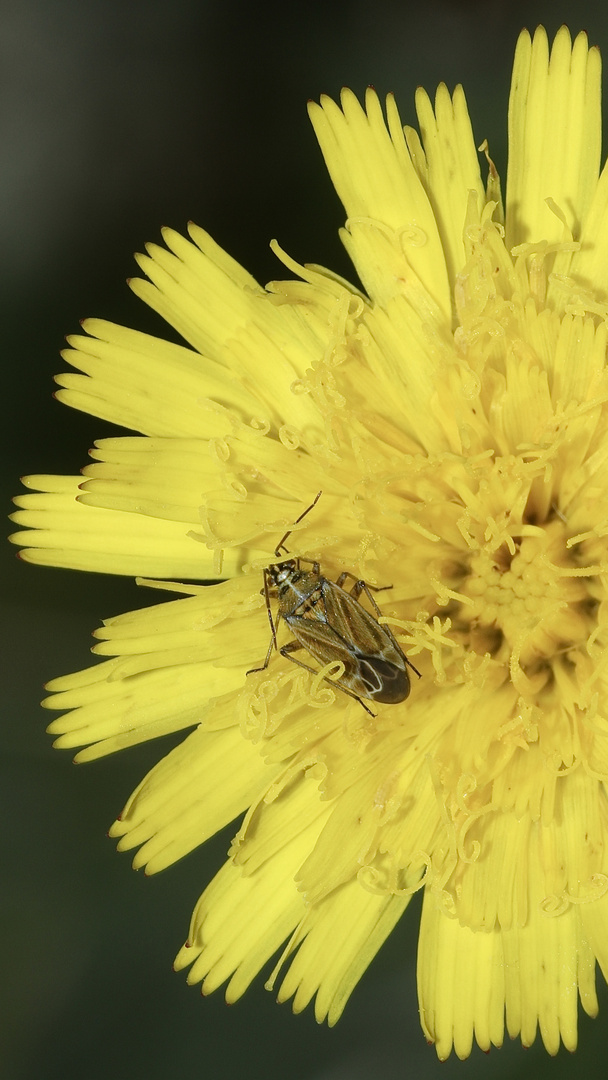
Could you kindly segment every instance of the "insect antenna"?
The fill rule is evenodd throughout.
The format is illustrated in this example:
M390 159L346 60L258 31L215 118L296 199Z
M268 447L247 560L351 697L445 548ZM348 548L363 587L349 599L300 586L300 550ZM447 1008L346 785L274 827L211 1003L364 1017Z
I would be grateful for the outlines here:
M275 551L275 557L280 558L281 550L283 550L285 554L289 554L288 550L285 546L285 542L291 534L294 528L315 506L322 494L322 491L319 491L312 502L300 515L295 521L290 529L285 534L281 540L277 545Z

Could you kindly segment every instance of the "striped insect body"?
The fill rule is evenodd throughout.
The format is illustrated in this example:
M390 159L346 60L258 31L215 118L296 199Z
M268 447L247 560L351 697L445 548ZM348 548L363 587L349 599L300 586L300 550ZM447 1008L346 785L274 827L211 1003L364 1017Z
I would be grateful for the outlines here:
M323 666L340 660L344 669L338 679L327 680L331 685L357 700L369 714L375 715L362 699L389 704L399 703L408 697L410 690L409 668L421 675L405 655L390 629L377 621L381 612L371 592L379 590L348 572L341 573L335 582L322 575L319 562L298 557L281 558L281 554L290 555L285 544L293 529L289 529L275 549L276 562L265 568L263 589L271 632L271 638L264 664L247 672L266 670L273 650L305 669L317 674L316 669L293 654L302 649ZM281 647L277 642L277 632L282 619L293 635L293 639ZM313 502L296 520L296 525L312 510L321 495L320 491ZM359 602L360 594L365 594L373 614ZM343 588L348 577L355 581L350 590ZM276 599L276 614L273 619L271 599Z

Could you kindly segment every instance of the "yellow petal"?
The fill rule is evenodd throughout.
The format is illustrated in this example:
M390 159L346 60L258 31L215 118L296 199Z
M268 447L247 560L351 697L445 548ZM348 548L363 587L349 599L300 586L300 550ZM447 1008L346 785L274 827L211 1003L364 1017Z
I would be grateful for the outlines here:
M10 538L13 543L30 545L21 552L21 558L33 563L100 572L157 577L182 577L202 580L218 577L219 569L212 551L192 538L182 522L162 519L122 510L108 510L86 505L80 501L82 477L44 476L24 477L25 485L40 493L18 496L15 501L20 509L11 519L26 530L14 533ZM235 573L239 555L234 551L227 554L223 567L224 573Z
M450 281L453 283L465 260L463 235L471 190L476 193L480 214L485 201L485 193L480 174L479 161L464 93L462 86L457 86L452 97L445 84L441 84L436 93L434 110L428 95L419 87L416 94L416 108L420 126L421 142L415 129L406 128L405 132L411 155L432 206L440 233Z
M326 1019L331 1027L337 1022L354 988L404 911L409 898L373 894L364 889L356 880L341 887L313 907L302 920L290 942L282 960L298 949L281 984L277 998L280 1003L293 997L293 1011L299 1013L307 1006L316 993L315 1017L320 1024Z
M203 231L192 225L189 230L195 241L191 243L172 230L164 229L163 237L170 250L149 244L146 255L137 257L140 267L150 280L132 279L130 284L135 293L177 329L197 351L238 373L237 380L249 392L256 403L251 415L268 417L275 423L287 423L299 427L317 421L312 405L292 391L293 385L319 353L319 332L327 336L328 330L321 320L302 319L300 313L274 302L274 297L253 282L240 267L225 255L218 261L218 248ZM205 395L215 397L215 388L212 380ZM219 398L231 405L230 395L224 392Z
M503 1042L504 1012L510 1037L520 1036L524 1047L533 1044L538 1028L548 1053L556 1054L561 1040L570 1051L577 1047L577 988L586 1011L593 1015L598 1010L594 987L594 957L581 921L581 911L596 904L572 904L556 909L544 904L543 868L533 846L520 854L527 864L527 916L510 928L476 932L463 925L443 905L443 899L429 890L424 899L418 959L418 987L424 1033L436 1044L438 1056L444 1060L453 1048L459 1057L468 1057L474 1038L484 1051ZM512 873L520 868L508 862ZM514 853L507 849L507 859Z
M92 744L76 756L78 761L89 760L124 747L207 720L207 724L223 727L235 723L229 691L245 684L246 671L263 651L266 634L263 618L251 620L251 612L261 609L261 598L244 577L232 582L197 590L194 596L130 613L105 622L98 651L116 657L78 673L53 680L47 687L53 694L42 703L49 709L71 710L48 725L51 733L59 736L55 744L64 748ZM220 630L205 630L218 622L223 624Z
M451 321L451 299L444 254L436 221L430 203L410 158L396 106L391 96L387 100L387 119L385 123L376 93L370 89L366 93L365 112L351 91L343 90L340 107L329 98L322 97L320 106L311 103L309 112L330 176L346 210L350 254L368 294L375 302L387 302L413 275L420 281L422 290L432 298L445 320Z
M164 436L192 437L222 435L226 429L226 422L222 423L218 412L209 408L209 399L217 400L249 417L259 412L259 402L255 394L248 393L238 375L216 361L178 345L99 319L86 319L82 325L87 335L70 335L67 340L71 347L62 353L64 359L84 374L64 373L55 378L62 388L56 396L63 403L145 434Z
M257 749L243 738L237 727L218 731L196 730L159 762L148 774L132 794L120 816L108 832L111 837L120 837L117 850L124 851L140 846L132 862L135 869L144 868L148 876L164 869L204 842L245 810L267 786L277 769L265 765Z
M291 831L283 830L263 866L252 872L229 861L216 876L202 895L192 916L188 941L176 958L175 965L178 970L192 964L187 980L191 984L203 980L202 993L210 993L232 975L226 994L227 1001L234 1001L242 994L251 980L302 918L305 910L304 901L295 886L294 877L303 855L318 833L321 821L301 817ZM315 783L309 779L306 786L314 799Z
M547 205L546 200L551 198L565 216L571 233L578 237L594 197L599 171L601 128L600 99L600 58L597 48L589 49L586 34L580 32L572 46L568 29L563 25L555 37L550 54L545 29L539 26L531 42L528 31L522 31L516 49L509 107L509 157L506 211L507 244L511 247L527 241L559 241L563 235L563 224Z
M483 1050L502 1045L504 1034L504 973L499 933L475 933L441 911L433 895L427 892L424 899L419 941L418 962L418 992L422 1029L428 1040L434 1042L439 1059L446 1060L453 1048L460 1059L470 1055L474 1037Z

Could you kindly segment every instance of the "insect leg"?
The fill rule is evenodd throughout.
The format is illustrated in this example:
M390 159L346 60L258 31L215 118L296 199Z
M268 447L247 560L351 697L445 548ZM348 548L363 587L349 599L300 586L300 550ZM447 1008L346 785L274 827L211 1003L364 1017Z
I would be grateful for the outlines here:
M272 651L278 649L277 638L277 631L281 616L279 611L276 618L276 625L273 620L270 602L270 596L268 582L268 575L265 569L264 574L264 593L266 604L266 608L271 630L271 638L265 660L262 666L247 671L245 675L258 671L265 670L268 666Z
M336 585L341 588L343 587L345 580L349 577L354 579L355 583L350 591L354 599L357 599L364 589L371 600L368 589L377 592L392 588L392 585L382 586L374 586L368 585L363 579L356 579L355 575L347 571L341 573L336 581ZM376 611L380 611L375 604L374 604Z
M298 659L291 654L304 646L299 642L295 640L288 643L279 650L280 654L299 666L315 675L319 674L318 670ZM369 715L375 718L376 714L369 708L365 704L361 698L353 692L339 683L326 677L324 679L333 689L337 689L358 701L359 703Z
M266 670L269 664L271 654L273 650L274 644L273 639L271 638L267 652L265 660L262 666L247 670L245 674L248 675L255 672Z
M270 601L269 582L269 575L267 570L264 570L264 593L267 613L270 625L272 639L271 644L274 644L274 648L278 649L276 632L280 619L280 610L277 615L277 622L276 627L273 621Z

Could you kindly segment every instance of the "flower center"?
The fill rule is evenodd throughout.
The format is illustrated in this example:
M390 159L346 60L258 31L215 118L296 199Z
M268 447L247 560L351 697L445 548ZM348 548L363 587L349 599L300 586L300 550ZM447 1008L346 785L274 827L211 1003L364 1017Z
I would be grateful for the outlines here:
M481 549L470 558L470 576L460 590L471 602L462 606L462 616L469 625L470 646L477 652L501 653L505 647L524 667L546 661L558 652L562 653L584 642L592 630L592 605L585 568L577 567L572 551L566 547L566 527L560 519L554 519L543 527L527 526L528 535L513 541L512 551L504 544L497 550Z

